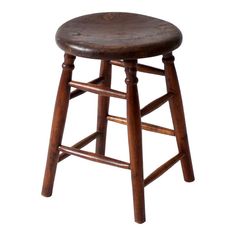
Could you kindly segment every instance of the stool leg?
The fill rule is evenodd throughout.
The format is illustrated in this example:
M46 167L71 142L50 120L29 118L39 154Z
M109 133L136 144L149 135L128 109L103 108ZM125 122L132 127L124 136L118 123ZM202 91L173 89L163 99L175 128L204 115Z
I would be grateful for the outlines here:
M69 102L70 96L70 87L68 83L71 81L72 71L74 68L73 61L74 63L75 57L69 54L65 54L62 73L59 86L55 105L52 125L51 132L48 154L43 184L42 193L43 196L48 197L52 195L53 186L58 160L59 152L58 148L61 143L62 138L64 129Z
M185 153L185 156L181 161L182 168L185 181L190 182L194 181L194 175L189 147L186 127L185 120L184 112L181 95L180 89L178 81L177 75L174 64L174 58L171 53L163 56L163 60L165 69L165 74L167 87L167 91L175 94L176 95L172 97L169 102L172 118L176 136L179 152Z
M107 130L107 118L109 107L109 101L110 101L109 97L107 97L99 95L98 100L98 105L97 124L97 132L99 132L99 134L96 141L96 153L98 154L105 155L106 136ZM104 77L104 79L101 85L102 88L110 88L111 84L111 66L110 61L101 61L100 73L100 77Z
M142 138L141 123L141 119L139 101L137 85L138 80L136 76L136 68L137 60L130 60L125 62L126 81L127 87L127 123L128 131L129 149L130 155L131 173L133 193L134 211L135 220L137 223L141 223L145 222L145 210L144 189L143 170L142 147Z

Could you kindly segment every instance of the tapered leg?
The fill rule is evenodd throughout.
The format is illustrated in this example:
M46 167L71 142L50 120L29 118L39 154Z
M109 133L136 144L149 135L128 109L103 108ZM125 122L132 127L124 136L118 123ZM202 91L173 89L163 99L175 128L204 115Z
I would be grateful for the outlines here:
M174 58L171 53L163 56L163 60L165 69L165 73L167 88L168 92L171 92L175 94L169 101L171 112L174 127L178 146L179 152L184 153L185 155L181 162L184 177L185 181L189 182L194 181L194 175L189 147L186 127L185 120L184 112L181 95L180 89L178 81L177 75L174 64Z
M109 97L107 97L99 95L98 100L98 106L97 125L97 130L99 134L96 141L96 153L98 154L105 155L106 136L107 130L107 118L109 107ZM102 84L101 83L102 88L110 88L111 84L111 66L110 61L101 61L100 73L100 77L104 77Z
M74 67L73 63L75 59L75 57L71 55L65 54L64 58L63 69L58 90L54 111L50 140L47 160L44 178L43 186L42 191L42 195L48 197L52 195L53 186L58 160L59 152L58 148L61 143L62 138L64 129L69 102L70 96L70 87L68 83L71 81L72 73Z
M138 80L136 76L136 68L137 60L132 60L128 61L125 61L125 66L127 90L127 123L128 131L129 149L130 155L131 173L133 193L134 211L135 220L137 223L141 223L145 222L145 210L144 189L143 170L142 147L141 117L140 110L138 92L137 88L137 84Z

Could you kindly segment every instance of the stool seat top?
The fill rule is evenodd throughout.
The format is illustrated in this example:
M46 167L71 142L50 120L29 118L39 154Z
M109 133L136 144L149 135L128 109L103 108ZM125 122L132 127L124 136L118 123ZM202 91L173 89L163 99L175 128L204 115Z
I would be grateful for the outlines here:
M111 12L99 13L81 16L71 20L62 25L58 30L56 34L56 41L59 47L69 54L82 57L107 60L118 59L136 59L166 54L179 47L182 41L182 35L179 29L171 23L155 18L143 15L131 13Z

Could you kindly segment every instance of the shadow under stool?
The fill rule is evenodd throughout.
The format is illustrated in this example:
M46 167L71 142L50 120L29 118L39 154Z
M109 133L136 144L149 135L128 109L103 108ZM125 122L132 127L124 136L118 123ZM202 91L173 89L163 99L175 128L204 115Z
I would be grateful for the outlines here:
M69 156L74 155L89 160L131 170L135 222L140 223L145 222L145 211L144 188L164 173L180 160L185 181L190 182L194 180L194 176L189 147L180 89L174 63L173 51L181 45L182 35L179 29L171 23L159 19L137 14L112 12L110 13L100 13L82 16L68 21L59 28L56 35L56 41L58 45L65 53L62 73L58 90L54 112L49 147L45 173L42 194L47 197L51 196L56 171L57 163ZM99 95L98 96L97 131L70 147L61 144L70 99L77 97L88 91ZM143 174L142 138L142 129L154 132L175 136L179 153L157 169L144 179ZM130 160L130 163L108 157L105 154L107 126L108 120L127 125ZM167 94L153 101L140 110L136 71L149 73L162 76L166 78ZM72 80L72 73L76 56L101 60L100 73L98 78L87 83L79 82ZM155 110L165 103L169 103L174 130L142 122L140 118ZM112 65L124 67L126 76L125 82L127 89L125 93L111 88L111 77ZM109 114L109 97L127 100L127 118L120 117ZM140 58L153 57L154 56L163 55L164 70L140 64L136 61ZM96 148L95 153L81 150L85 145L96 139Z

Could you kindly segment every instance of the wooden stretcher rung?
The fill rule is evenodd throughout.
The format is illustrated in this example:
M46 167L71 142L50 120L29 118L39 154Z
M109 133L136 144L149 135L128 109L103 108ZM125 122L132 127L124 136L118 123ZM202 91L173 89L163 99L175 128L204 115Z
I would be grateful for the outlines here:
M169 100L174 94L172 93L168 93L151 102L141 109L141 117L142 117L152 112L157 109Z
M82 140L72 146L74 148L80 149L82 148L91 142L98 137L99 133L100 132L96 132L88 136ZM59 155L59 159L58 162L59 162L70 156L71 154L66 153L62 153Z
M80 89L76 89L70 93L70 99L72 99L85 93L86 91ZM100 77L98 78L93 80L88 83L92 84L97 84L101 83L104 79L104 77Z
M96 162L101 163L118 167L126 169L130 169L130 164L126 162L115 159L98 154L93 153L77 149L78 148L64 146L60 146L59 149L61 152L66 153L70 155L74 155L88 160Z
M159 75L163 76L165 75L165 71L162 69L156 68L149 66L141 64L137 64L137 71L147 73ZM121 67L125 67L123 61L112 60L111 63L113 65L119 66Z
M175 134L174 130L159 126L143 122L141 124L142 129L153 132L164 134L168 135L175 136ZM127 119L125 118L120 117L116 116L108 115L107 118L110 122L111 121L122 124L127 125Z
M81 90L91 92L104 96L114 97L124 99L126 99L126 93L121 92L116 90L110 89L105 89L101 88L101 86L94 84L85 83L73 81L69 82L69 84L70 86Z
M184 154L183 153L179 153L179 154L169 160L165 163L159 167L154 171L147 177L145 178L144 182L144 186L146 186L155 180L163 174L175 164L184 157Z

